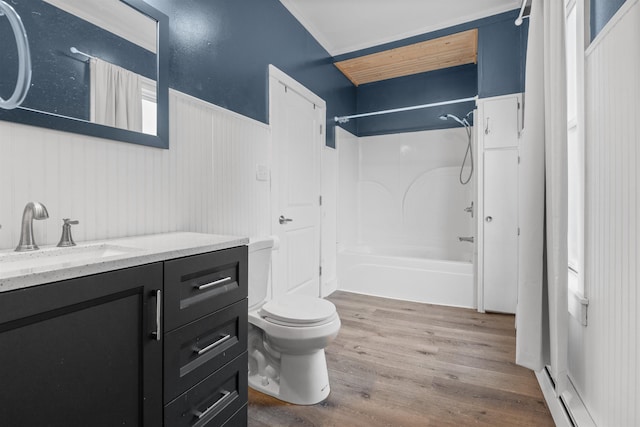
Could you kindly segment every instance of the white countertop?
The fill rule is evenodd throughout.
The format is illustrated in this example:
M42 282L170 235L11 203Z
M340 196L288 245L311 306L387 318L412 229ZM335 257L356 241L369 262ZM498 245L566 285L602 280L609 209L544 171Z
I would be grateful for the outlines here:
M41 246L39 250L28 252L17 253L10 249L0 251L0 293L17 289L131 267L245 245L249 242L249 238L230 236L182 232L170 233L77 243L76 247L58 248L54 246Z

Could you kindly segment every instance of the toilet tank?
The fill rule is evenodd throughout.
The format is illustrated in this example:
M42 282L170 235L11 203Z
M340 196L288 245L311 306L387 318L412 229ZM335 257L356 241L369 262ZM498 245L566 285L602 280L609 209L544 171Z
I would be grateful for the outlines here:
M264 302L267 298L267 294L271 261L271 254L274 242L272 238L265 238L255 239L251 238L248 247L248 304L250 309Z

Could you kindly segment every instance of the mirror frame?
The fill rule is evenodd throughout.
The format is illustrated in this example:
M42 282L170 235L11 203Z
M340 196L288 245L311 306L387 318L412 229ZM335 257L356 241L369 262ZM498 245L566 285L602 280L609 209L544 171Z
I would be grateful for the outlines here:
M119 0L153 19L157 22L156 32L157 51L156 55L157 97L157 130L156 135L151 135L114 127L107 126L69 117L28 109L17 108L12 110L6 110L0 109L0 120L8 121L102 138L167 149L169 148L169 108L168 85L169 63L169 17L143 0Z

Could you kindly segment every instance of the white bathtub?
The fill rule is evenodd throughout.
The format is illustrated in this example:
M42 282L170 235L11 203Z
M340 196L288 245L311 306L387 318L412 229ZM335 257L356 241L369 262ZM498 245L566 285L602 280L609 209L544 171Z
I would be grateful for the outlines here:
M390 298L435 304L475 308L476 297L473 276L473 267L470 253L449 253L433 248L411 247L400 246L394 247L359 246L346 248L338 252L338 273L339 289L347 291Z

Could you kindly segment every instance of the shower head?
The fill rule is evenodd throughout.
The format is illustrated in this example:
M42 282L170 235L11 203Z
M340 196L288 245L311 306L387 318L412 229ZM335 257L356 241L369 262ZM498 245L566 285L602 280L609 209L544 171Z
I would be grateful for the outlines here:
M443 115L439 116L439 119L444 120L451 119L455 121L461 125L465 127L468 126L468 123L464 123L466 122L466 120L462 120L456 116L451 114L445 114L447 115Z

